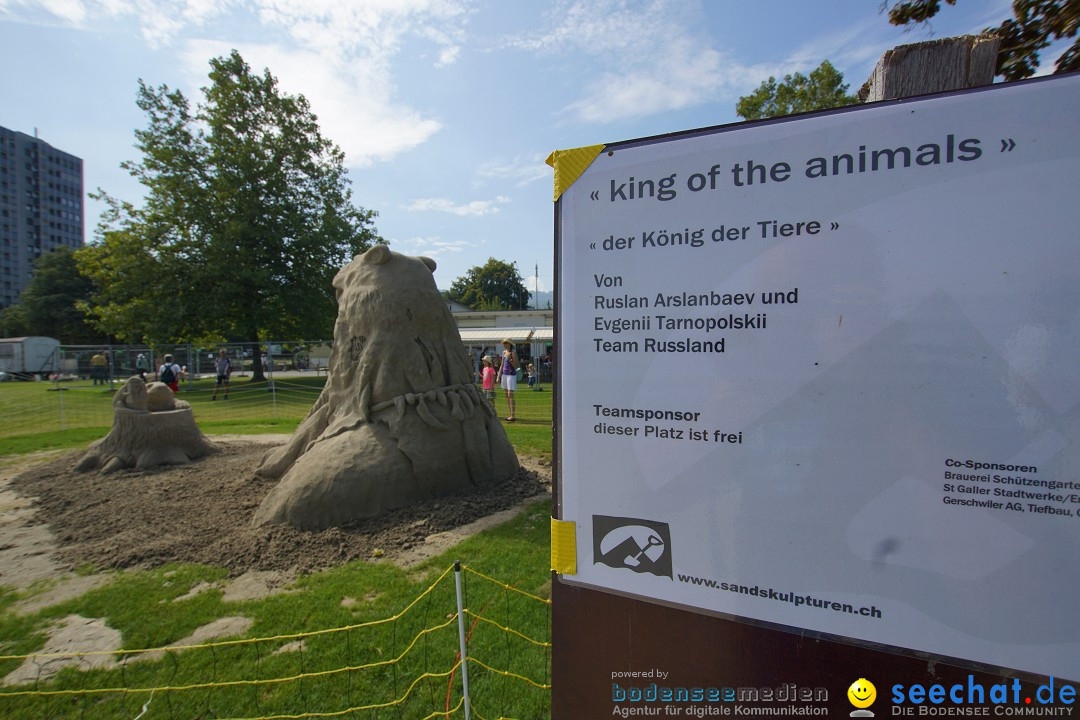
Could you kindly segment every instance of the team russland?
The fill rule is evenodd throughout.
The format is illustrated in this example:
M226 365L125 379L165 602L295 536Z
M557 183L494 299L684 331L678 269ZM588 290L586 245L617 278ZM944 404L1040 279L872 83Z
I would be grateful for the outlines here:
M707 333L731 330L764 330L769 326L766 312L731 313L701 317L674 316L666 314L648 314L635 318L620 318L610 319L600 316L594 318L593 331L619 334L624 332L677 331L694 331ZM674 294L657 293L651 304L649 296L594 296L594 309L603 310L646 308L720 307L738 305L753 305L758 299L763 304L793 304L798 302L798 287L788 291L761 293L723 293L711 292L697 294L685 292ZM596 352L617 353L655 352L659 353L676 352L723 353L726 349L726 338L711 340L699 340L688 337L674 340L646 337L641 340L606 340L602 338L592 338Z

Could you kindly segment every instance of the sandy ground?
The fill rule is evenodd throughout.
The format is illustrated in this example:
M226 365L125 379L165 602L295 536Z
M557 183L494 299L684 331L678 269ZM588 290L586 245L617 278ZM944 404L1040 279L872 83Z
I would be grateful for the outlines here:
M360 558L384 557L406 567L436 555L472 534L510 519L523 504L550 491L550 466L525 457L517 479L471 496L441 499L342 528L311 532L281 526L253 528L248 521L272 484L255 479L253 471L270 447L285 442L287 435L258 436L213 436L224 452L187 465L105 475L73 472L82 451L44 453L0 460L0 584L19 590L39 590L16 606L15 612L28 613L79 595L106 580L108 576L74 570L89 568L97 570L158 566L170 562L203 563L228 568L231 578L225 589L234 600L258 597L286 586L298 573L315 571Z

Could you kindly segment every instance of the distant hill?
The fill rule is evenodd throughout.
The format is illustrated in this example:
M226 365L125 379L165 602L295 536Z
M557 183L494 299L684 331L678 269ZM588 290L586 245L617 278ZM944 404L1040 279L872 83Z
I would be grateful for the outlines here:
M550 305L553 309L554 305L554 294L551 292L540 292L535 294L530 292L530 302L534 308L541 309L547 309Z

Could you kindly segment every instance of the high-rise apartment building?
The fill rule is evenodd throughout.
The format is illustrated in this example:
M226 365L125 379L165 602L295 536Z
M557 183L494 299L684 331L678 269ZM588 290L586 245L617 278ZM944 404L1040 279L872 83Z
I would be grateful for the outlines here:
M56 149L38 138L0 127L0 309L14 304L30 279L35 259L61 245L79 249L84 243L83 165L80 158Z

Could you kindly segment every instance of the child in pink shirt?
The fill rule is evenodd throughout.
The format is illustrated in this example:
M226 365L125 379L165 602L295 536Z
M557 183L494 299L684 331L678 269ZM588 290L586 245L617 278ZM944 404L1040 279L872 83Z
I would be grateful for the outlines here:
M491 404L493 409L495 409L495 387L496 373L490 356L485 355L482 359L483 367L481 371L482 387L485 396Z

